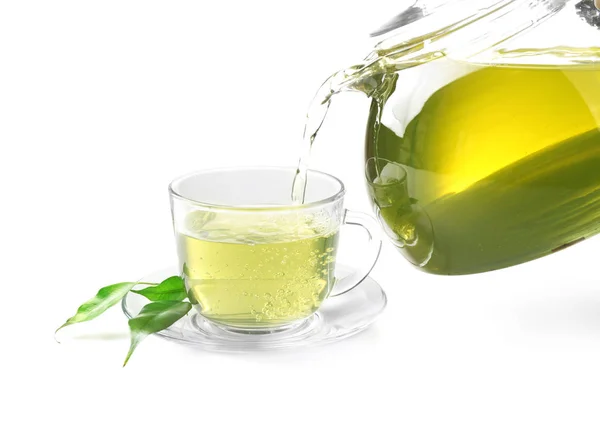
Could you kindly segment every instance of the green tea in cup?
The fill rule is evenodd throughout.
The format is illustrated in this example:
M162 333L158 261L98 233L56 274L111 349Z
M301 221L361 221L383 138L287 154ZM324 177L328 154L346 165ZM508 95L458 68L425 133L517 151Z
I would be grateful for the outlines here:
M338 236L337 228L333 228L313 222L274 221L266 215L261 219L245 217L230 219L217 215L197 230L189 230L185 233L177 233L179 253L185 264L184 275L193 301L201 305L203 315L213 321L240 327L252 327L257 324L282 325L308 317L316 311L333 287L335 259ZM192 212L189 216L193 222L200 212Z

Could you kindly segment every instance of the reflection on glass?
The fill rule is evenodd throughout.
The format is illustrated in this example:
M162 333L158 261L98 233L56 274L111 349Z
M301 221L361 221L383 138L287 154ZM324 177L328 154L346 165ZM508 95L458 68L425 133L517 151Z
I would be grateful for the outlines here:
M401 165L384 159L371 158L366 163L366 175L369 189L369 193L374 204L376 213L386 233L395 245L400 248L405 257L413 264L419 266L425 266L431 257L433 249L433 238L431 222L422 208L417 204L417 200L409 197L407 187L407 173Z

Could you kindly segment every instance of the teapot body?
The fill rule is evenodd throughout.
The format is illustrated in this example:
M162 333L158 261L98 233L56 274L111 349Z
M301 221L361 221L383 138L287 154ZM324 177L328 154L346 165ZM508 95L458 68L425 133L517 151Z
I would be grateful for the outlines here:
M420 60L382 67L377 77L378 89L373 93L365 141L365 174L372 203L387 235L410 262L427 272L449 275L484 272L518 264L561 250L600 232L600 49L600 30L589 24L595 39L585 40L582 46L551 45L540 48L519 45L518 39L466 57L447 53L422 55Z

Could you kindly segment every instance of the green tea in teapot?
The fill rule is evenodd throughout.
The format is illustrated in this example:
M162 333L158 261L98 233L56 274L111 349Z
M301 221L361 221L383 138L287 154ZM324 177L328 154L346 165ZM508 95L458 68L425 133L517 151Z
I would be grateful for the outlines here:
M600 231L600 69L581 67L537 67L499 66L489 67L441 60L427 65L431 69L420 69L418 78L410 70L399 73L380 113L376 111L371 114L371 127L378 127L367 134L367 176L373 201L387 232L411 262L430 272L442 274L462 274L486 271L521 263L569 246ZM426 78L436 72L454 80L433 82ZM395 90L407 90L400 96L413 95L407 103L395 96Z
M433 56L430 60L390 69L379 65L357 69L355 75L344 70L343 85L327 84L309 114L305 143L310 146L325 116L331 96L346 90L363 91L372 98L366 137L365 175L372 201L386 233L409 261L427 272L452 275L483 272L522 263L570 246L600 231L600 68L592 66L521 64L512 60L493 66ZM523 57L547 54L573 54L577 52L541 52L533 50L513 53ZM295 186L296 199L301 198L301 184ZM599 54L596 49L586 54Z

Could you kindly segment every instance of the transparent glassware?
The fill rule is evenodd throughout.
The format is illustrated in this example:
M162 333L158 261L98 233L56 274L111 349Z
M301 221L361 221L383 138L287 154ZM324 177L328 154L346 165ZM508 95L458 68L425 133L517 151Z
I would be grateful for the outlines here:
M387 304L387 297L378 283L369 276L355 288L341 295L329 297L313 315L294 326L285 330L279 330L245 333L238 330L231 330L203 317L196 309L192 309L188 314L168 328L156 334L169 340L194 346L204 350L237 353L259 351L286 350L313 347L332 343L359 333L369 327L380 316ZM129 318L135 317L148 302L144 297L130 293L123 298L122 307L125 315ZM162 280L174 274L179 270L175 267L151 272L143 278L139 282L152 282ZM342 278L356 271L350 267L339 263L336 267L336 275Z
M179 260L179 272L185 280L188 295L197 312L212 325L233 332L261 334L293 329L304 324L330 297L343 296L365 280L377 260L381 246L378 223L367 215L343 209L345 191L342 182L330 175L315 171L308 172L305 203L293 204L290 197L290 188L296 169L257 167L204 170L178 178L170 184L171 207ZM336 270L339 230L342 225L360 226L367 234L367 240L362 246L362 261L353 263L352 270L341 276Z
M365 139L365 176L374 210L391 241L412 264L427 272L446 275L478 273L516 265L562 250L600 232L600 11L595 0L463 0L445 1L418 1L373 33L375 46L364 62L334 74L320 89L313 105L322 117L332 98L340 92L351 91L365 93L371 100Z

